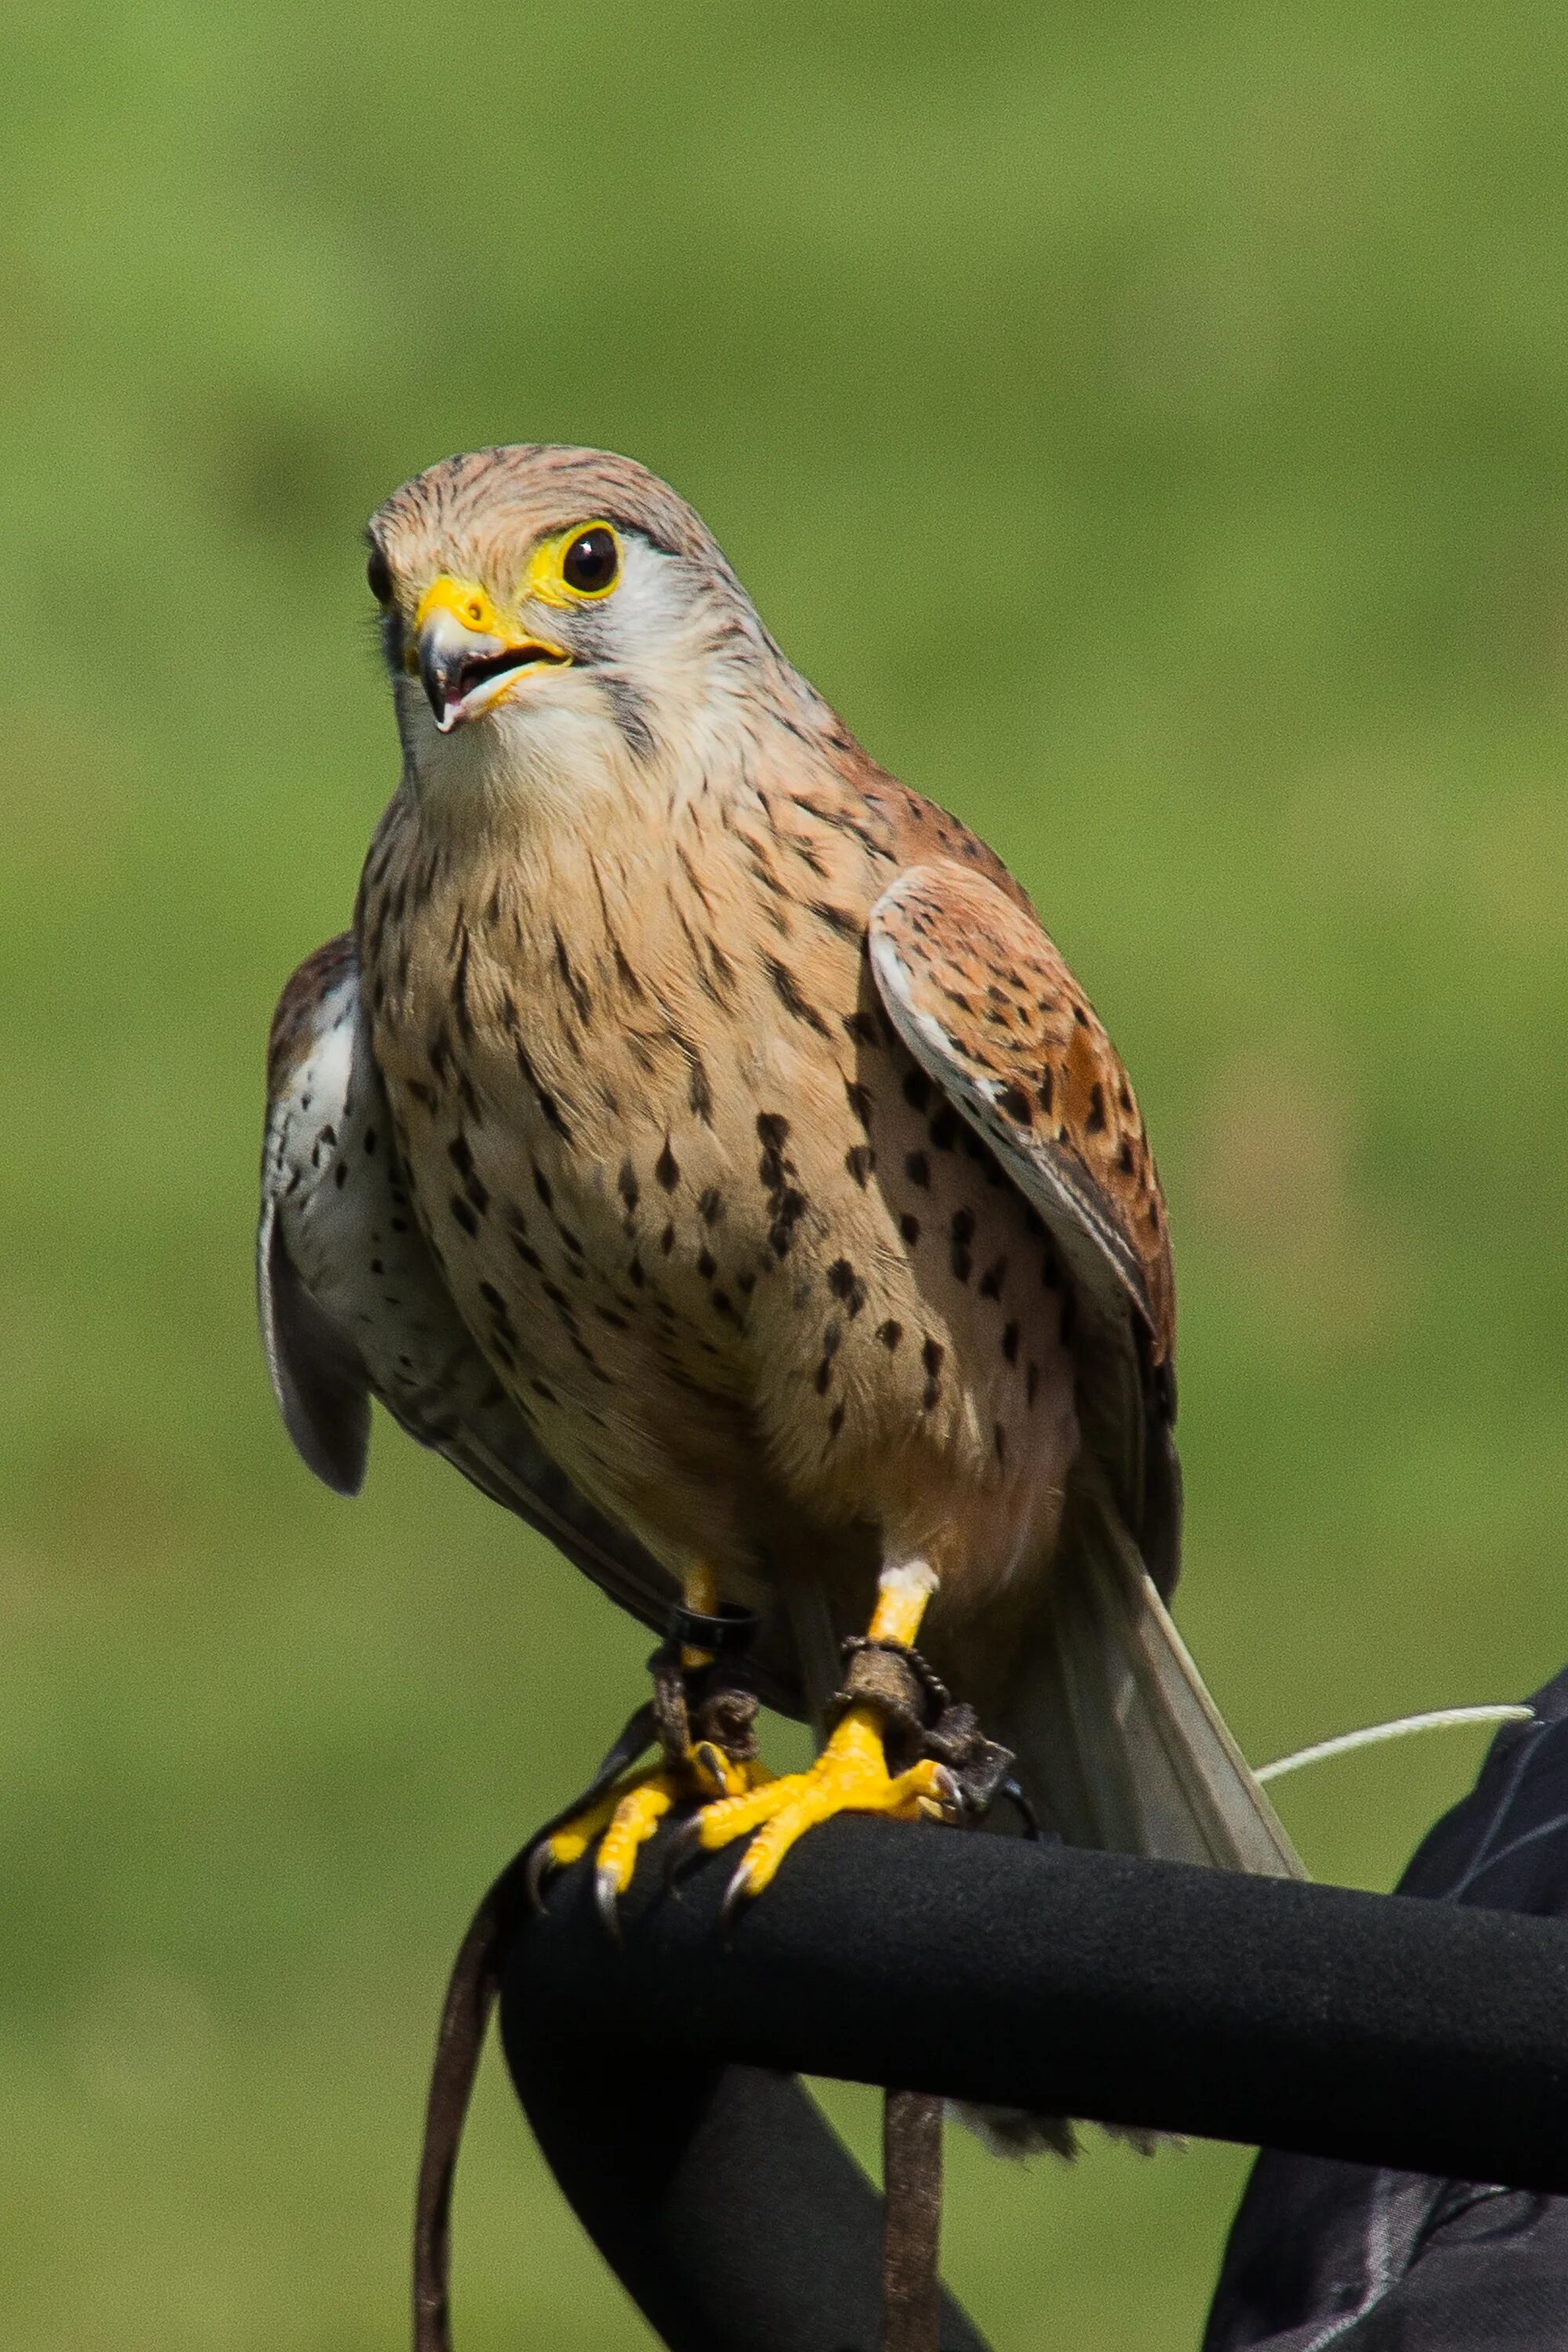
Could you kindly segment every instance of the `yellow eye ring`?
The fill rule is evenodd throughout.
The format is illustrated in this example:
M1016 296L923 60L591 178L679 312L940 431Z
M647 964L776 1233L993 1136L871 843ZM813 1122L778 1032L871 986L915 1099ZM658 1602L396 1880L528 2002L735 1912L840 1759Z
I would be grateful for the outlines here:
M610 593L618 583L621 571L621 548L616 530L607 521L598 520L578 527L560 544L559 574L562 584L577 599L594 600Z

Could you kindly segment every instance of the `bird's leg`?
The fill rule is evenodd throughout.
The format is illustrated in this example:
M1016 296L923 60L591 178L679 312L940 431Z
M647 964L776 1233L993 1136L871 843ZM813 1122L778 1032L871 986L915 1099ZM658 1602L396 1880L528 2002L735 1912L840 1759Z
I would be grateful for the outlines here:
M701 1645L697 1633L710 1630L722 1639L727 1622L720 1614L716 1579L706 1564L696 1564L684 1576L681 1605L672 1613L671 1636L650 1662L655 1685L653 1715L662 1755L660 1762L622 1777L540 1843L533 1877L535 1891L550 1873L575 1862L595 1845L595 1898L608 1924L614 1925L617 1900L631 1882L638 1852L670 1810L686 1801L730 1800L757 1789L772 1778L758 1759L752 1727L757 1700L725 1676L720 1653Z
M865 1641L851 1645L851 1664L838 1722L811 1769L706 1804L687 1832L692 1845L712 1850L755 1831L726 1896L726 1910L757 1894L770 1882L791 1846L805 1830L842 1811L876 1812L904 1821L958 1818L963 1795L949 1765L921 1754L927 1712L938 1712L946 1696L911 1648L937 1580L928 1564L916 1560L888 1567L881 1575L876 1609ZM915 1758L902 1769L890 1769L889 1746L909 1748ZM929 1711L920 1705L922 1696L933 1702Z

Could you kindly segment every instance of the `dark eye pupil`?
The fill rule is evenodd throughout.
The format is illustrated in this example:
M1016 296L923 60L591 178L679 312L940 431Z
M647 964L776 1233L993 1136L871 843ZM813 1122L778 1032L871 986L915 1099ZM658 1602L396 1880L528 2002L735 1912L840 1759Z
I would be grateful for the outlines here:
M379 545L373 545L368 555L366 569L367 583L372 593L379 603L385 604L391 603L394 593L394 584L390 566L384 553Z
M567 549L563 563L563 574L567 583L581 592L590 593L606 588L616 577L618 559L616 540L608 529L597 528L581 533Z

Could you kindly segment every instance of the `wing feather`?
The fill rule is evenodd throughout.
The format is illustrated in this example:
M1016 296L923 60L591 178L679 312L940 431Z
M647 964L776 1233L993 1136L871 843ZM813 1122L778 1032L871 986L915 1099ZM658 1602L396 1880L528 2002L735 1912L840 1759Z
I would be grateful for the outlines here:
M353 1349L317 1307L299 1277L280 1234L276 1199L265 1192L258 1244L258 1308L265 1357L274 1393L289 1436L305 1464L334 1492L352 1497L363 1487L368 1454L371 1399L363 1367Z
M1068 1271L1087 1335L1080 1357L1080 1401L1115 1478L1120 1501L1164 1591L1173 1583L1179 1544L1179 1484L1168 1432L1173 1414L1173 1296L1163 1202L1145 1130L1126 1073L1069 969L1032 913L983 873L935 861L909 868L880 896L869 918L869 955L879 990L902 1042L975 1130L1048 1227Z
M1073 1842L1245 1870L1298 1874L1301 1866L1163 1608L1179 1564L1180 1482L1173 1444L1173 1297L1164 1207L1142 1120L1121 1063L1068 968L1027 907L981 872L936 862L908 868L872 908L868 949L879 988L902 1042L986 1143L1052 1232L1079 1306L1079 1392L1086 1455L1075 1470L1068 1522L1048 1599L998 1728L1017 1755L1020 1778L1043 1812Z

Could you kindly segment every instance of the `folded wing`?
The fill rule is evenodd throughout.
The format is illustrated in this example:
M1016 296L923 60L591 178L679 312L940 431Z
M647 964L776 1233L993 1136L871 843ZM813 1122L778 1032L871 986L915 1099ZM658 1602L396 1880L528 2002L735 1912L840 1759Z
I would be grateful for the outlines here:
M1021 1776L1037 1805L1072 1842L1271 1874L1299 1874L1300 1863L1203 1684L1163 1606L1180 1566L1180 1481L1173 1444L1173 1294L1163 1202L1142 1118L1122 1065L1065 961L1031 913L982 872L936 860L909 868L878 900L869 923L871 966L890 1018L907 1047L978 1133L1052 1233L1074 1290L1083 1458L1076 1473L1047 1612L1020 1676L1008 1721L991 1727L1018 1752Z

